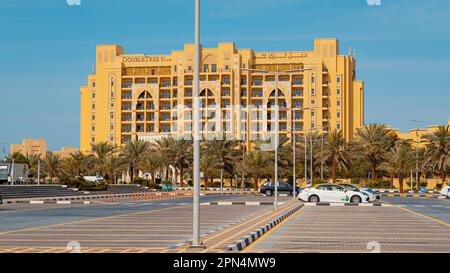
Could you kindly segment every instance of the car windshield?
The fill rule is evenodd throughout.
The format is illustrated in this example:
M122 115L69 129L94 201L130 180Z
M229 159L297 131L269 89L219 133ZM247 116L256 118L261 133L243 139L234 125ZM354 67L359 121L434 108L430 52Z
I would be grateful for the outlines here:
M340 186L343 186L345 189L349 190L354 191L359 191L359 189L354 186L346 184L342 185Z

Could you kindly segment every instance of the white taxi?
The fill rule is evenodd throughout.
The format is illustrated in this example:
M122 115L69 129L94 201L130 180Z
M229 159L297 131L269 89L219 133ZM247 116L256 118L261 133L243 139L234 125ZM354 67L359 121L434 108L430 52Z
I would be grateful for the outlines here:
M299 199L306 202L311 202L315 203L320 202L328 202L361 203L366 203L370 201L369 195L363 192L359 191L353 191L336 184L320 184L315 186L303 189L298 195Z

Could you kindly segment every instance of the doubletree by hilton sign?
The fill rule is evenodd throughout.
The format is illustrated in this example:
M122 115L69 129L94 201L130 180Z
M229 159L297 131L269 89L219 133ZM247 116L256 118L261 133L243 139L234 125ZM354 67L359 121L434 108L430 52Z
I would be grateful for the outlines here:
M167 56L126 56L122 57L122 62L127 63L128 63L135 62L133 63L140 62L164 62L171 61L171 58Z

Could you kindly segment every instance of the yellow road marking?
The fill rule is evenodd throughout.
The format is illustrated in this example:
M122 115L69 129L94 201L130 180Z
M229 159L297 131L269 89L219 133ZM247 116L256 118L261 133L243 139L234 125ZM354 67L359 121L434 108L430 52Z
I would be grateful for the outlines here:
M448 223L435 218L425 215L415 211L410 210L406 208L393 204L387 202L385 203L390 204L400 209L418 216L420 216L427 219L443 225L450 227L450 224Z
M223 230L223 232L220 232L204 241L206 242L213 239L221 235L237 228L245 224L247 224L250 219L248 220L243 222L237 225L232 227L229 229ZM225 239L217 243L212 246L208 247L205 251L213 249L223 243L230 239L229 238L225 238ZM268 220L266 219L272 217L272 214L267 213L269 214L261 219L263 220L259 220L258 223ZM269 210L268 212L270 212Z
M271 234L285 224L290 219L304 210L306 206L304 206L297 211L286 218L280 223L276 226L264 234L241 251L245 253L251 251L254 247Z

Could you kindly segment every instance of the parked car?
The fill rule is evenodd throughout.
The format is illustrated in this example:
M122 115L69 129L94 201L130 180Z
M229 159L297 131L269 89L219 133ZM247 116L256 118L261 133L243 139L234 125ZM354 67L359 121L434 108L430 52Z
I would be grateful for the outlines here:
M380 198L380 194L376 192L369 188L359 188L356 186L351 184L344 183L338 185L342 186L348 190L353 191L360 191L366 193L369 197L370 198L369 201L373 201L381 199Z
M3 199L1 191L0 192L0 204L3 204Z
M447 197L448 198L450 198L450 183L447 183L443 185L441 189L440 194L441 194Z
M173 191L173 188L171 183L164 183L161 189L163 191Z
M274 194L275 190L275 184L271 182L267 182L260 188L260 192L266 195L267 196L271 196ZM292 194L293 192L293 185L283 182L279 182L278 185L278 193L285 193ZM299 191L300 193L301 188L297 187L296 188L295 195L298 195Z
M326 202L365 203L369 202L370 198L369 195L361 191L357 191L349 190L340 185L334 184L322 184L307 188L301 190L298 196L299 199L306 202Z

